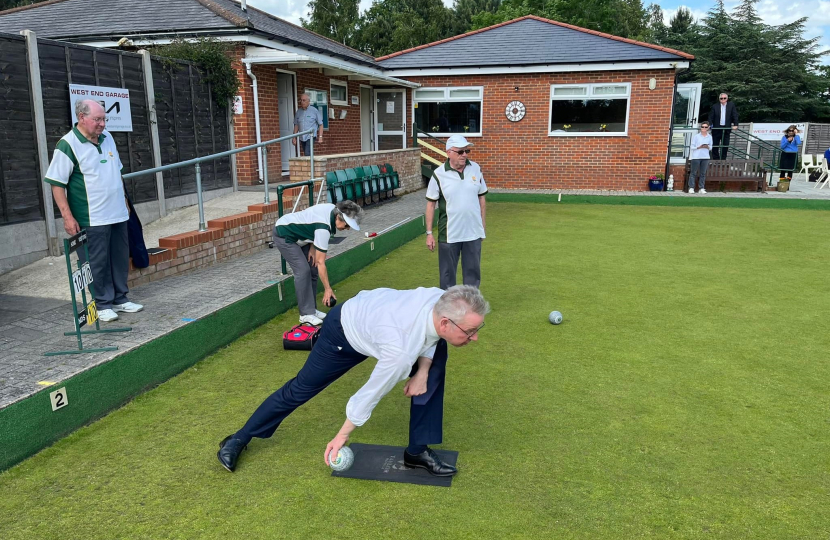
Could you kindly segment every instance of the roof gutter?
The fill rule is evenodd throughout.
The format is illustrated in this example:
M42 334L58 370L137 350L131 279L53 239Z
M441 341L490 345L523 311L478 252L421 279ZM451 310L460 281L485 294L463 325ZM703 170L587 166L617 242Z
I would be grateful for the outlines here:
M314 63L364 76L368 78L380 80L399 86L410 88L419 88L421 84L386 75L377 70L359 67L338 62L317 56L290 54L281 55L275 54L273 55L265 55L260 57L256 56L243 58L242 62L249 66L252 64L281 64L304 63Z
M257 144L261 144L260 116L259 112L257 79L251 69L251 63L246 61L245 65L247 74L252 79L252 88L254 105L255 125L256 140ZM258 174L259 182L263 181L262 147L257 148Z

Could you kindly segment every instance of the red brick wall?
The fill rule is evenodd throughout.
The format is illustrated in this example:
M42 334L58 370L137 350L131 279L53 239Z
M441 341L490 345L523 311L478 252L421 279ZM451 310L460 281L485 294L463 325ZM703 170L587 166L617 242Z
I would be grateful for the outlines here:
M406 78L427 87L458 86L484 86L484 99L482 109L482 137L470 139L475 145L473 157L482 167L485 178L490 187L521 189L580 189L647 190L647 179L650 175L664 172L665 168L675 73L671 70L463 76L415 77ZM628 135L616 137L548 137L550 84L608 83L631 82L631 90ZM504 113L506 105L513 100L521 100L527 108L526 116L519 122L509 122ZM650 77L657 80L656 90L651 91L648 87Z

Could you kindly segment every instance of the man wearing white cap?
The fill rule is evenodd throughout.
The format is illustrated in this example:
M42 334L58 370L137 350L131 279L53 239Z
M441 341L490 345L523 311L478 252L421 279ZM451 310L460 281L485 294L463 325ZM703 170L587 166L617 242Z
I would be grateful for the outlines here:
M363 210L353 201L342 201L336 205L327 203L318 204L302 211L284 215L276 222L273 234L274 245L292 269L301 323L321 325L326 314L316 309L317 277L323 282L324 292L323 304L328 305L330 298L336 298L330 285L325 261L330 239L338 230L354 229L359 231L359 223Z
M463 284L479 287L481 279L480 263L481 253L481 242L485 235L485 197L487 189L480 167L467 158L473 145L460 135L453 135L445 142L449 159L435 170L428 184L426 213L427 233L426 246L433 251L437 242L432 228L435 210L438 205L438 239L440 287L445 290L455 285L459 257L461 257Z

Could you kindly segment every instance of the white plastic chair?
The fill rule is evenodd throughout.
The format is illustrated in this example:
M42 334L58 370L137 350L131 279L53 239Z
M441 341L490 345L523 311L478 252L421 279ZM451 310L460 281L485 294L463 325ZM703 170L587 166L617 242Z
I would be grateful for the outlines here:
M821 174L817 180L815 188L821 188L826 186L830 180L830 169L828 169L828 161L822 157L822 161L820 167Z
M812 169L820 168L821 159L824 159L819 155L815 161L812 154L802 153L802 166L801 170L798 174L805 173L808 177Z

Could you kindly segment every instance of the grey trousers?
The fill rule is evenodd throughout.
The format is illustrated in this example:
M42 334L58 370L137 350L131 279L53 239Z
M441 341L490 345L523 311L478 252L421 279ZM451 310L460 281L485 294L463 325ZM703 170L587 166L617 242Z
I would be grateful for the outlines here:
M455 285L459 256L461 256L463 284L479 287L481 280L481 273L480 264L482 239L472 241L451 243L438 242L440 288L445 290Z
M690 190L695 188L695 178L698 177L698 189L705 189L705 180L708 167L709 159L691 159L691 168L689 181L688 185Z
M129 268L129 254L128 221L115 224L87 227L89 259L90 267L92 272L96 306L97 310L112 309L113 304L122 304L128 302L127 295L129 291L127 284ZM84 250L79 250L78 253L82 263L84 259Z
M318 275L318 269L310 264L308 260L308 254L312 245L299 246L295 243L290 243L276 234L276 229L274 229L273 236L274 244L291 268L294 275L294 283L300 316L315 315L316 311L316 298Z

